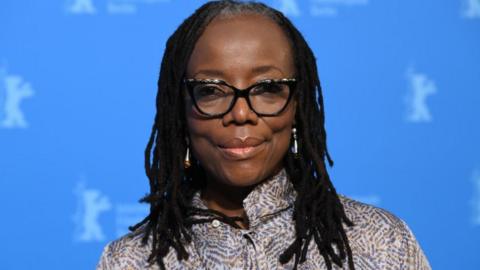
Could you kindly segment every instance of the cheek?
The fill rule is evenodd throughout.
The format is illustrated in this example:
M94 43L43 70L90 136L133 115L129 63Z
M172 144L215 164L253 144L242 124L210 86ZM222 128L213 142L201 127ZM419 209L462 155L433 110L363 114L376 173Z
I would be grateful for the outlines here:
M275 170L279 165L280 167L284 156L287 152L290 146L291 135L292 121L287 121L266 121L272 131L271 136L269 156L267 161L265 165L267 165L269 170Z
M220 132L222 127L221 122L217 119L204 120L190 114L187 118L188 131L190 136L190 144L195 152L200 153L203 151L209 151L210 147L215 145L213 138Z
M214 170L214 168L218 163L218 153L216 141L222 133L223 129L221 119L202 119L194 110L190 110L187 114L187 124L190 142L190 146L193 156L209 171Z
M204 120L193 117L187 117L187 121L190 140L190 145L192 154L195 158L206 171L208 175L213 176L217 179L226 183L235 183L236 181L228 179L235 178L230 176L232 173L232 167L225 163L219 152L215 140L222 134L220 134L223 130L223 126L221 120L215 119Z
M277 148L287 149L290 142L291 132L294 120L295 111L296 111L294 104L290 104L284 113L279 116L275 117L268 117L264 118L264 121L271 131L272 137L272 142L276 143Z
M185 112L188 132L192 141L191 144L196 144L193 142L199 138L204 137L209 133L208 131L215 127L215 119L205 119L196 111L191 103L187 100L185 108Z
M289 147L290 143L291 131L289 127L284 127L286 128L277 131L273 134L272 139L273 148L274 148L272 152L275 152L275 154L282 153L284 154Z

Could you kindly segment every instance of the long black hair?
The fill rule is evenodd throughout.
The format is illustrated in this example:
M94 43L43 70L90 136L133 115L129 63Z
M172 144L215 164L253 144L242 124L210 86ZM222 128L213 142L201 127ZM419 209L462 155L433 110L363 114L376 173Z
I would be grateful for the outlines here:
M354 270L352 252L342 222L349 226L355 225L348 218L327 172L325 161L332 167L333 163L327 149L324 122L324 113L323 98L314 55L302 35L282 13L261 3L233 1L210 1L199 8L179 26L167 42L159 76L155 118L151 134L145 152L145 168L151 191L140 201L150 203L150 213L144 220L130 228L134 231L144 226L144 245L151 236L152 248L149 261L158 263L161 269L165 269L163 259L172 247L181 261L189 256L184 245L191 242L192 238L190 229L193 224L212 220L212 215L220 218L235 227L235 221L215 211L192 208L191 203L193 196L205 183L205 172L192 156L192 167L185 169L183 164L187 145L186 139L187 132L183 97L181 91L187 65L195 44L204 30L215 17L220 16L224 17L251 14L261 15L271 19L281 27L291 43L297 77L297 106L295 118L299 145L299 157L295 157L289 151L284 158L284 165L289 178L298 194L294 204L293 219L295 223L296 240L281 254L279 261L284 264L288 262L294 257L294 268L306 260L309 243L314 240L326 263L327 269L332 269L332 262L341 267L347 257L349 269ZM338 253L334 250L333 245L337 245ZM205 218L191 218L195 215Z

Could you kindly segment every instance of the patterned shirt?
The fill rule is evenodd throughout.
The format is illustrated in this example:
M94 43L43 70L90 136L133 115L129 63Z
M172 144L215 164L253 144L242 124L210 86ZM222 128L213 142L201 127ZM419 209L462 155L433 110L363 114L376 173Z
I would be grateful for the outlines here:
M284 169L278 174L255 187L244 200L243 205L250 224L248 229L238 229L217 220L207 223L192 225L192 242L185 247L190 256L188 260L179 261L172 247L164 260L166 269L293 269L294 259L284 265L279 262L279 257L295 239L295 229L292 217L296 193ZM383 209L362 203L339 194L347 216L356 225L352 227L344 226L352 250L355 269L360 270L380 269L393 270L431 270L429 263L411 230L404 221ZM150 242L143 247L141 241L143 234L134 232L108 244L105 248L97 266L97 270L121 269L126 270L149 269L159 269L158 265L148 263L147 259L150 254ZM319 252L314 240L311 240L307 255L307 260L298 266L298 270L327 269L323 258ZM206 209L206 205L200 197L200 192L196 192L192 202L193 206ZM332 263L333 269L349 269L346 261L343 268Z

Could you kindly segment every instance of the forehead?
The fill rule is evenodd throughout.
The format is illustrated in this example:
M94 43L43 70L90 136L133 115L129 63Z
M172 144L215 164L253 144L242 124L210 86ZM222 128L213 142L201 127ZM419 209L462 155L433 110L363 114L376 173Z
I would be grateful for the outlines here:
M258 15L240 15L238 16L222 18L215 18L207 27L196 43L188 64L187 73L190 76L195 76L198 72L203 70L216 71L217 74L204 74L207 75L218 75L225 78L231 76L255 76L262 72L278 73L279 76L289 76L293 75L293 61L290 42L284 32L272 19Z

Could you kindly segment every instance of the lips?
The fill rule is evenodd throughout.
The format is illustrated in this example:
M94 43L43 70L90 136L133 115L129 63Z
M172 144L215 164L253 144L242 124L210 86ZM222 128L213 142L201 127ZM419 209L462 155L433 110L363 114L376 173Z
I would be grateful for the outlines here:
M244 139L239 138L235 138L227 140L219 145L219 148L225 158L232 160L243 160L248 159L254 156L263 149L265 141L259 138L252 137L248 137Z

